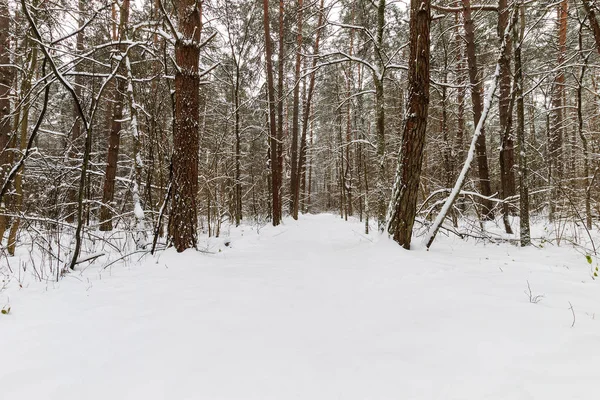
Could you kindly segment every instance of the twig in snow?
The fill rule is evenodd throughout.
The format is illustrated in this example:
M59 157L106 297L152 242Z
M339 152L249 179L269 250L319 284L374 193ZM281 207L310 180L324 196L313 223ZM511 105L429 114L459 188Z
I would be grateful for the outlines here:
M92 261L96 259L105 255L105 253L104 252L100 252L98 253L93 254L83 257L79 258L75 263L75 265L83 263L88 261Z
M523 292L528 296L530 304L531 303L536 304L542 300L544 296L545 295L534 295L530 286L530 284L528 280L527 282L528 290Z
M569 300L570 309L572 312L573 317L573 321L571 327L572 328L574 327L576 320L576 319L572 303Z
M140 250L136 250L134 251L124 255L103 266L103 269L106 269L112 265L118 262L123 260L128 257L136 254L141 253L147 254L151 252L148 250L142 249Z

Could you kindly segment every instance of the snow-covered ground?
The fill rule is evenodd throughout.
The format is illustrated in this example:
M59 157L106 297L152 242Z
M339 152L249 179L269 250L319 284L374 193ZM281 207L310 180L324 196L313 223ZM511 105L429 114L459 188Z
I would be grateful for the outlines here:
M207 253L189 251L177 255L172 249L138 263L116 264L103 271L100 259L84 271L70 274L58 283L27 281L21 289L15 279L0 294L0 307L10 303L11 313L0 316L0 400L160 399L322 400L345 399L595 399L600 375L600 282L592 279L585 257L568 246L521 249L509 244L487 244L441 236L429 252L418 245L415 251L405 251L387 238L364 234L360 222L345 222L332 215L303 216L299 222L287 218L281 227L244 227L230 230L228 247L224 238L202 241ZM528 282L534 296L543 295L536 304L529 301Z

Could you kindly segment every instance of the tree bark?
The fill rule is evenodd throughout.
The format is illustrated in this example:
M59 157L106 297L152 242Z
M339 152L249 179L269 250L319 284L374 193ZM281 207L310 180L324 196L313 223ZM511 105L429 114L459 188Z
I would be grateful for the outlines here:
M513 27L513 37L515 42L514 51L515 73L515 91L517 114L517 120L516 133L519 150L519 204L520 226L520 242L521 246L527 246L531 244L529 214L529 205L527 152L525 138L525 126L523 88L523 80L521 56L521 42L524 35L525 20L524 7L521 3L520 8L519 28L516 23Z
M275 227L280 224L280 211L281 207L280 200L279 165L277 131L275 96L273 71L272 50L272 45L270 31L269 4L269 0L263 0L263 4L264 20L263 19L265 38L265 49L267 76L267 94L269 106L270 159L271 165L272 216L272 222Z
M278 218L280 222L282 218L282 205L283 201L282 196L283 172L283 137L284 115L284 99L285 95L284 90L284 66L285 50L284 46L285 42L285 38L284 15L285 13L283 0L279 0L279 22L278 26L279 30L278 69L278 89L277 112L277 146L276 148L277 164L278 195L279 203L277 208Z
M593 179L590 175L589 145L588 140L583 131L582 99L583 79L586 63L581 71L581 75L578 87L577 95L578 99L578 129L584 152L584 172L586 189L585 193L586 225L588 229L592 229L591 195ZM597 9L595 3L590 4L589 0L582 0L588 19L590 25L591 25L598 53L600 53L600 25L597 20L596 13ZM582 40L580 32L579 40ZM582 48L581 43L579 48ZM587 57L585 61L587 62Z
M349 65L346 71L346 134L345 143L340 145L343 145L344 153L342 170L343 176L343 188L345 192L345 213L346 221L348 216L353 214L352 200L353 178L351 159L352 125L352 103L351 98L354 85L354 69L352 65ZM355 28L350 28L350 42L348 51L350 56L352 56L354 51L354 46ZM351 24L354 25L355 8L353 3L351 14Z
M172 207L169 229L175 247L178 252L195 247L197 242L197 211L199 132L199 65L200 41L202 26L202 11L198 0L179 0L177 10L180 37L175 42L175 57L178 68L175 77L175 113L173 135L173 184Z
M464 66L464 51L463 40L459 32L460 16L458 12L455 16L456 42L457 49L456 54L456 59L457 90L457 99L456 130L456 139L454 143L455 149L454 154L454 158L463 161L465 152L463 148L464 144L465 122L465 75L463 70Z
M430 0L411 0L409 34L410 52L408 70L408 108L403 130L402 144L399 154L398 165L392 198L390 202L389 213L388 232L393 235L394 240L406 249L410 249L412 230L414 224L424 150L428 114L429 94L430 28Z
M578 135L582 143L583 157L583 168L585 195L585 205L586 219L585 223L588 230L592 229L591 196L591 191L590 162L589 142L584 130L583 103L584 78L587 67L588 67L589 53L585 55L581 54L582 62L581 71L578 79L577 92L577 129ZM583 49L583 41L581 27L578 34L579 48Z
M114 199L115 183L120 143L120 137L122 128L123 110L126 88L126 81L123 79L118 79L116 87L110 131L108 141L107 163L103 188L102 205L100 211L100 225L99 229L102 231L111 231L113 228L112 219L114 216L112 204ZM118 32L118 41L125 41L125 32L128 26L130 4L129 0L123 0L120 9L120 18ZM126 46L120 43L118 47L121 56L126 52ZM121 68L121 72L125 71Z
M290 211L294 219L298 220L298 209L295 205L297 186L298 181L296 177L298 173L298 145L299 123L299 99L300 83L301 61L301 57L303 38L302 32L303 26L303 0L298 0L297 5L298 9L297 14L298 21L297 26L296 45L297 47L295 65L295 74L293 98L292 125L291 161L290 198Z
M512 132L511 86L511 71L510 67L511 49L511 42L509 41L505 47L505 50L500 60L499 95L499 113L501 140L500 161L501 196L504 200L514 195L516 190L515 185L515 178L513 170L514 160L514 142ZM507 0L499 0L498 34L501 42L503 40L502 36L508 23L509 13ZM508 215L510 211L508 203L505 201L502 205L502 211L506 234L512 234L512 230L508 220Z
M385 148L385 104L383 74L383 60L380 60L380 67L379 76L373 72L373 79L375 87L375 112L376 140L377 146L376 150L377 156L377 166L378 170L377 175L377 210L378 228L379 232L384 232L386 221L386 171ZM377 16L377 26L376 51L381 58L383 43L383 36L385 20L385 0L378 1ZM425 3L429 4L429 0Z
M241 169L241 150L240 105L240 100L241 72L239 64L236 58L235 64L236 72L234 90L235 124L234 128L235 138L235 220L236 226L239 226L242 218L242 192Z
M8 147L10 136L12 131L11 116L10 118L11 110L10 93L13 82L13 69L9 67L2 67L0 70L0 184L3 184L9 170L8 155ZM10 37L9 33L11 27L8 0L0 0L0 64L6 65L10 64ZM5 215L0 215L0 244L8 224L8 219ZM0 199L0 213L4 212L6 205L6 201L3 195Z

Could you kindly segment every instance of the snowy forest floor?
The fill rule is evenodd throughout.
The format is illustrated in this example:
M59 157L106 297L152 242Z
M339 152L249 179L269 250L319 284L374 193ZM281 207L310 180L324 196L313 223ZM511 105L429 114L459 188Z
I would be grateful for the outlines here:
M345 222L330 214L303 216L299 222L287 218L279 228L247 226L230 229L226 238L202 239L203 253L190 251L178 255L171 249L138 262L118 263L104 270L99 261L56 282L10 281L0 293L0 306L11 305L10 314L0 315L0 398L8 400L35 399L208 399L282 399L592 399L600 377L600 282L593 279L585 256L568 245L521 248L507 243L491 244L441 235L429 252L418 243L414 251L405 251L388 238L365 234L359 221ZM530 303L528 283L534 298Z

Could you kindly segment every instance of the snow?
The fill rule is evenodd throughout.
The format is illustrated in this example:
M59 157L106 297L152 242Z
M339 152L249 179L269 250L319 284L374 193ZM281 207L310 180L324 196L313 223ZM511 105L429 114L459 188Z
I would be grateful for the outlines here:
M143 220L144 218L144 212L139 201L136 201L134 207L134 213L137 219L139 220Z
M299 222L287 218L281 227L249 225L229 229L222 238L201 239L201 252L189 251L179 254L171 250L102 269L101 259L55 283L14 277L0 294L0 306L11 305L10 314L0 316L0 340L2 347L0 369L0 399L246 399L591 399L596 390L600 360L600 289L584 256L568 246L557 247L546 243L543 248L521 248L508 244L488 244L439 235L436 246L427 252L423 246L407 252L383 235L365 235L363 223L326 215L303 215ZM530 303L526 290L529 283L534 295L544 295L539 303Z

